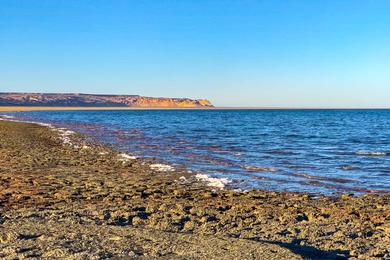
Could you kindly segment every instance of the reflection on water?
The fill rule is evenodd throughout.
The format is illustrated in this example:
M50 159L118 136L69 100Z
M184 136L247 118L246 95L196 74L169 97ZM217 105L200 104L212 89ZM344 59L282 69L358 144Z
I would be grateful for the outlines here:
M390 191L390 110L149 110L121 111L42 111L18 113L18 117L52 123L88 134L119 149L127 150L139 156L156 157L174 164L183 164L192 170L234 180L233 185L243 188L253 188L298 191L329 194L337 192L375 192Z

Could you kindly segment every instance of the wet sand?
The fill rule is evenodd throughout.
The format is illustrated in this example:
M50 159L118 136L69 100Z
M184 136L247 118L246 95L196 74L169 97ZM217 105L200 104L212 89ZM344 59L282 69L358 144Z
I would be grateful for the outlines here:
M81 135L67 135L60 131L35 124L0 121L0 258L11 259L28 257L89 259L116 258L180 258L184 259L199 258L230 259L279 259L324 258L331 259L354 258L390 258L390 195L377 195L373 194L357 197L345 195L338 198L322 197L313 197L307 194L295 193L269 192L258 190L247 192L214 189L199 181L184 169L171 172L149 166L158 162L152 159L136 159L120 156L120 152L90 141Z

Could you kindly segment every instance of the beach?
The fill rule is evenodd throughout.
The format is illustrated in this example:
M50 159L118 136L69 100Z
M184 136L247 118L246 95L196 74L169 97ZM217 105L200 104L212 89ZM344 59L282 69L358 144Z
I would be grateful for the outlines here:
M1 120L0 128L0 258L11 259L27 257L95 259L110 258L171 258L250 259L287 259L317 258L332 259L355 258L390 258L390 194L354 196L346 194L338 197L316 196L304 193L276 192L257 190L246 191L226 189L216 180L212 180L195 175L184 169L175 169L154 159L137 158L130 154L114 150L77 133L42 125Z

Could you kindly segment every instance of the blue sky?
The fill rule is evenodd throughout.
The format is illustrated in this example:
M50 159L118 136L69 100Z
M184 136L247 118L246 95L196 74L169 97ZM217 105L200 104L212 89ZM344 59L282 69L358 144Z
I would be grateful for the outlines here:
M254 1L172 0L147 1L99 0L0 0L0 91L64 92L139 94L149 96L208 98L216 105L223 106L299 107L390 107L390 1L350 0L319 1L307 0Z

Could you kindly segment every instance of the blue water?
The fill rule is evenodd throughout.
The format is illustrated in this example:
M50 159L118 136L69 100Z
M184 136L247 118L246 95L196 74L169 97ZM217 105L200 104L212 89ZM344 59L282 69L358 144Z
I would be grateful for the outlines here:
M359 194L367 192L377 192L390 191L390 110L129 110L124 111L72 111L26 112L13 114L23 119L47 122L88 134L105 143L113 145L117 149L125 150L142 157L155 157L174 165L185 165L193 171L220 177L227 177L233 180L232 186L243 188L257 188L271 190L282 190L329 194L344 192Z

